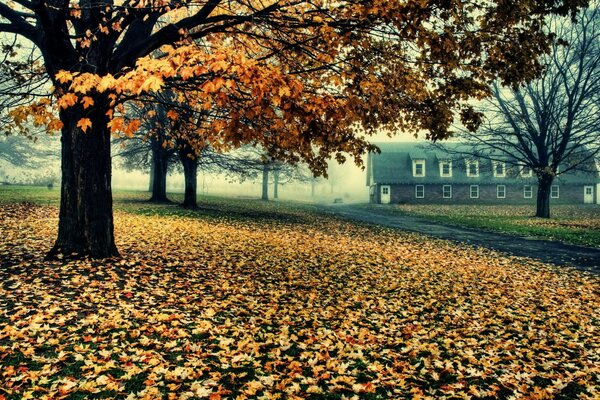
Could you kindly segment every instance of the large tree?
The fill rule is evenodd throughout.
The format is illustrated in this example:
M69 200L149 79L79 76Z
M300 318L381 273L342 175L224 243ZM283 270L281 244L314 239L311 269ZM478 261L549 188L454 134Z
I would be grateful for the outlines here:
M62 181L58 236L50 255L61 253L104 257L118 255L113 233L110 142L111 132L132 135L141 122L124 123L120 102L147 92L160 90L166 81L195 82L201 101L209 106L237 102L226 118L212 122L213 134L224 147L254 140L264 145L281 148L277 155L305 160L317 174L325 171L327 157L342 151L358 157L371 147L357 132L371 133L380 127L427 130L432 138L445 137L456 109L468 120L474 115L465 101L474 96L483 96L492 77L499 75L504 82L514 82L533 77L539 69L537 55L547 50L550 41L543 29L545 15L552 12L563 14L574 12L585 0L445 1L282 0L265 2L209 0L183 1L153 0L148 1L126 0L116 3L111 0L1 0L0 5L0 33L15 34L32 43L42 57L46 73L52 81L60 121L48 121L53 127L61 126L62 150ZM46 104L35 102L29 111L39 118ZM265 125L275 134L263 135Z
M482 104L481 111L485 112L484 122L477 132L464 131L460 134L472 146L469 152L476 156L505 162L514 165L515 169L524 168L530 169L535 174L538 183L536 217L550 218L550 189L556 176L577 170L597 174L595 163L600 153L600 12L595 1L591 6L580 14L575 22L551 18L547 29L560 39L551 47L551 53L541 58L545 70L540 77L526 84L504 87L497 83L492 86L493 96Z

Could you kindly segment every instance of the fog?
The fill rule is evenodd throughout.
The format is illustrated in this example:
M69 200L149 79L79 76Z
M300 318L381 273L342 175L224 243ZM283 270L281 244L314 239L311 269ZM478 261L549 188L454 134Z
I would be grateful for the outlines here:
M323 178L316 179L314 183L308 182L292 182L280 183L278 187L278 200L326 203L332 203L341 199L344 203L363 203L369 201L369 191L366 185L366 171L356 166L352 159L348 159L343 165L330 160L327 180ZM232 177L214 174L210 174L199 171L198 176L198 194L207 195L237 197L260 198L262 193L262 181L260 176L254 180L248 180L241 182ZM128 172L116 166L114 170L112 183L115 190L134 190L147 191L149 187L149 174L140 172ZM172 193L184 193L184 182L183 175L179 173L170 173L167 178L167 192ZM406 134L397 135L391 138L384 134L373 136L370 141L374 143L379 143L395 141L417 141L412 135ZM273 201L274 193L274 185L271 177L269 184L269 199ZM366 168L367 157L365 154L364 163Z
M278 187L278 199L283 200L309 202L330 203L335 201L347 203L368 202L368 189L366 185L366 171L356 166L350 156L347 161L341 165L334 161L329 162L328 178L318 178L313 181L309 180L302 182L281 182ZM15 167L5 162L0 157L0 181L6 181L15 184L40 184L47 185L46 180L58 186L60 178L60 167L58 138L54 138L52 157L45 157L42 168ZM210 174L199 170L198 177L198 194L205 195L256 198L260 198L262 193L262 178L261 174L255 179L241 181L235 177L216 174ZM115 158L113 162L113 175L112 184L114 190L126 190L149 191L149 174L141 171L128 171L121 167L119 159ZM182 173L172 172L167 177L167 193L184 193L184 181ZM373 137L370 141L374 143L415 140L411 135L400 135L390 138L386 135L382 134ZM274 186L272 176L270 176L268 199L274 199ZM367 156L365 154L364 161L366 167Z
M329 179L319 178L313 182L290 182L280 183L278 187L278 199L283 200L310 202L332 202L336 199L343 199L343 202L368 202L368 190L366 186L366 172L355 166L350 160L343 165L331 164L329 170ZM198 176L198 193L202 195L218 195L238 197L260 198L262 193L262 177L241 182L235 178L216 174L209 174L199 171ZM129 172L116 167L113 172L113 190L134 190L147 191L149 187L149 174L138 172ZM172 173L167 176L167 192L172 193L184 193L184 182L183 175L179 173ZM274 198L274 183L270 178L269 187L269 200Z

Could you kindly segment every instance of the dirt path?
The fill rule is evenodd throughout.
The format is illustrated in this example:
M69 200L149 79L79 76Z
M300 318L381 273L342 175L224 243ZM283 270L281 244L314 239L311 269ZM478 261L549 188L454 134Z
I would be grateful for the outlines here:
M385 210L369 209L351 205L332 205L322 207L323 212L346 219L429 235L435 237L487 248L517 256L527 257L549 263L572 266L578 269L600 274L600 249L564 244L552 241L529 238L446 225L411 216L399 215L392 215Z

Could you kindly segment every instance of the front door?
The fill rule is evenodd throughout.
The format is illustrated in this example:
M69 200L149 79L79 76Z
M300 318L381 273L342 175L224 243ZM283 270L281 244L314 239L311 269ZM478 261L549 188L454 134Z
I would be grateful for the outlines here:
M389 204L391 200L391 189L389 185L382 185L380 189L380 193L381 203L384 204Z
M584 186L584 203L589 204L593 203L593 186Z

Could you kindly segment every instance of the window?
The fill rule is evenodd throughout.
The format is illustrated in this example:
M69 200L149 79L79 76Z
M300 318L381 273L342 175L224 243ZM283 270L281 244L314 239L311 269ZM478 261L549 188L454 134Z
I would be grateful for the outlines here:
M557 185L553 185L551 186L551 190L550 197L553 198L559 198L559 186Z
M418 198L424 198L424 185L416 185L415 188L415 197Z
M524 198L531 198L533 197L532 186L530 185L524 185L524 187L523 194Z
M506 175L506 167L504 162L494 162L493 165L493 173L494 177L505 177Z
M479 176L479 165L477 160L468 160L466 164L467 171L467 176L470 177L475 177Z
M506 196L506 189L505 185L497 185L497 198L505 198Z
M593 187L591 186L586 186L585 189L585 195L589 195L588 196L593 194Z
M381 193L384 195L388 195L389 193L389 187L387 186L383 186L381 189Z
M470 198L479 198L479 186L477 185L471 185L470 188Z
M413 160L413 176L418 177L424 177L425 175L425 160Z
M450 185L443 185L443 198L452 198L452 186Z
M520 176L523 177L532 177L532 169L528 166L523 165L521 166L520 167Z
M452 162L450 161L441 161L440 164L440 176L445 177L451 177L452 175Z

